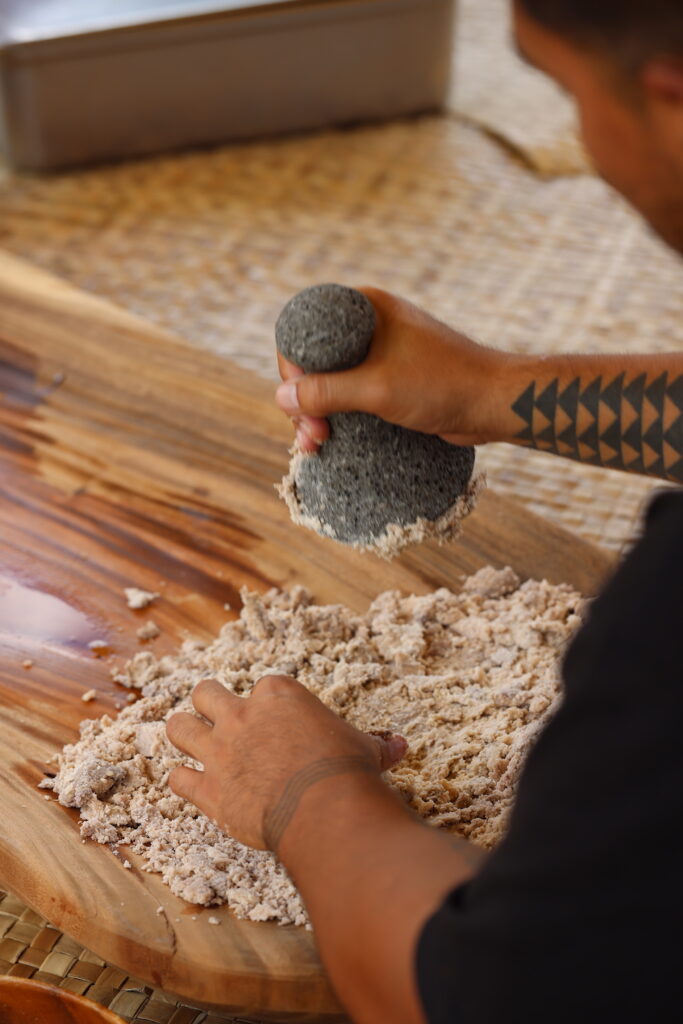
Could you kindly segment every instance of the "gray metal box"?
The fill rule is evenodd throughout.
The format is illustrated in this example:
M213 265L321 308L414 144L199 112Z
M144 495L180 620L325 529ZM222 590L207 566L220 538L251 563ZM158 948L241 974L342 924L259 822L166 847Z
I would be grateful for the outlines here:
M390 117L439 107L446 97L451 63L453 0L188 0L0 0L0 149L14 167L28 169L52 168L235 139Z

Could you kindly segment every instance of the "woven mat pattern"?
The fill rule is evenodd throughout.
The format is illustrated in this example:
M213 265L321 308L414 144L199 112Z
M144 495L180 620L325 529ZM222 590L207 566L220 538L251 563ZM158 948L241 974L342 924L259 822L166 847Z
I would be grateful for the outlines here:
M33 979L85 996L103 1005L133 1024L258 1024L242 1018L230 1018L193 1007L151 987L127 974L84 949L25 906L14 896L0 890L0 974Z
M548 176L585 173L591 169L588 157L580 139L573 103L545 76L522 61L513 48L511 37L511 0L458 0L458 20L454 50L454 69L449 106L453 112L477 124L510 146L538 173Z

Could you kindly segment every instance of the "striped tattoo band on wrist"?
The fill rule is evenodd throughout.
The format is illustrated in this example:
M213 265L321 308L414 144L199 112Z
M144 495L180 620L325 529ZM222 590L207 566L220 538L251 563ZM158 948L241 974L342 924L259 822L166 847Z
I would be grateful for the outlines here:
M378 764L370 756L356 755L342 755L317 761L299 771L288 781L282 794L274 808L265 814L263 824L263 835L268 849L277 854L279 846L285 831L297 809L303 794L314 784L328 777L356 772L364 772L379 775Z

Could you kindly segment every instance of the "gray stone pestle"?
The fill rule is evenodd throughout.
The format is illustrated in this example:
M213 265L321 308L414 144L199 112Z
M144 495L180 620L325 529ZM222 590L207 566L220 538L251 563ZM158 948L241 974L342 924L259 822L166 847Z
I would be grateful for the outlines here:
M452 525L470 510L477 490L472 485L474 448L457 447L437 437L409 430L360 411L330 415L330 437L315 456L296 455L283 487L294 518L341 543L393 554L406 544L430 535L453 536L457 529L432 532L423 526L448 520ZM362 293L340 285L326 284L305 289L286 304L276 324L276 342L279 353L307 373L347 370L362 362L368 353L376 325L375 308Z

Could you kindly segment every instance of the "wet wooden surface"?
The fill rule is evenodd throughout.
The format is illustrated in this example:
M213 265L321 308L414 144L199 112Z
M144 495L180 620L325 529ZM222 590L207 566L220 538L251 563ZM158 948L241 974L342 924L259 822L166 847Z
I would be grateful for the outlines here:
M187 998L239 1012L292 1020L333 1019L340 1011L319 963L311 934L298 929L235 921L225 910L190 908L171 894L156 876L125 870L109 849L79 839L76 817L36 788L50 756L75 737L79 720L115 711L128 694L111 681L110 670L141 648L135 630L151 616L163 632L152 648L158 653L174 649L184 632L211 637L239 604L238 589L245 584L259 590L301 583L312 589L318 602L341 601L358 610L390 586L421 594L443 584L457 589L461 577L485 564L511 565L522 575L572 583L585 593L595 592L611 563L597 548L531 515L515 503L487 492L459 542L447 548L425 545L390 563L349 550L292 525L273 488L286 469L290 427L272 403L272 385L212 355L179 343L161 330L0 253L0 816L0 881L75 939L134 975ZM146 613L129 610L122 595L125 586L138 586L162 594ZM87 645L95 639L107 643L101 657ZM84 705L80 694L92 687L97 699ZM208 926L208 913L220 915L222 927Z

